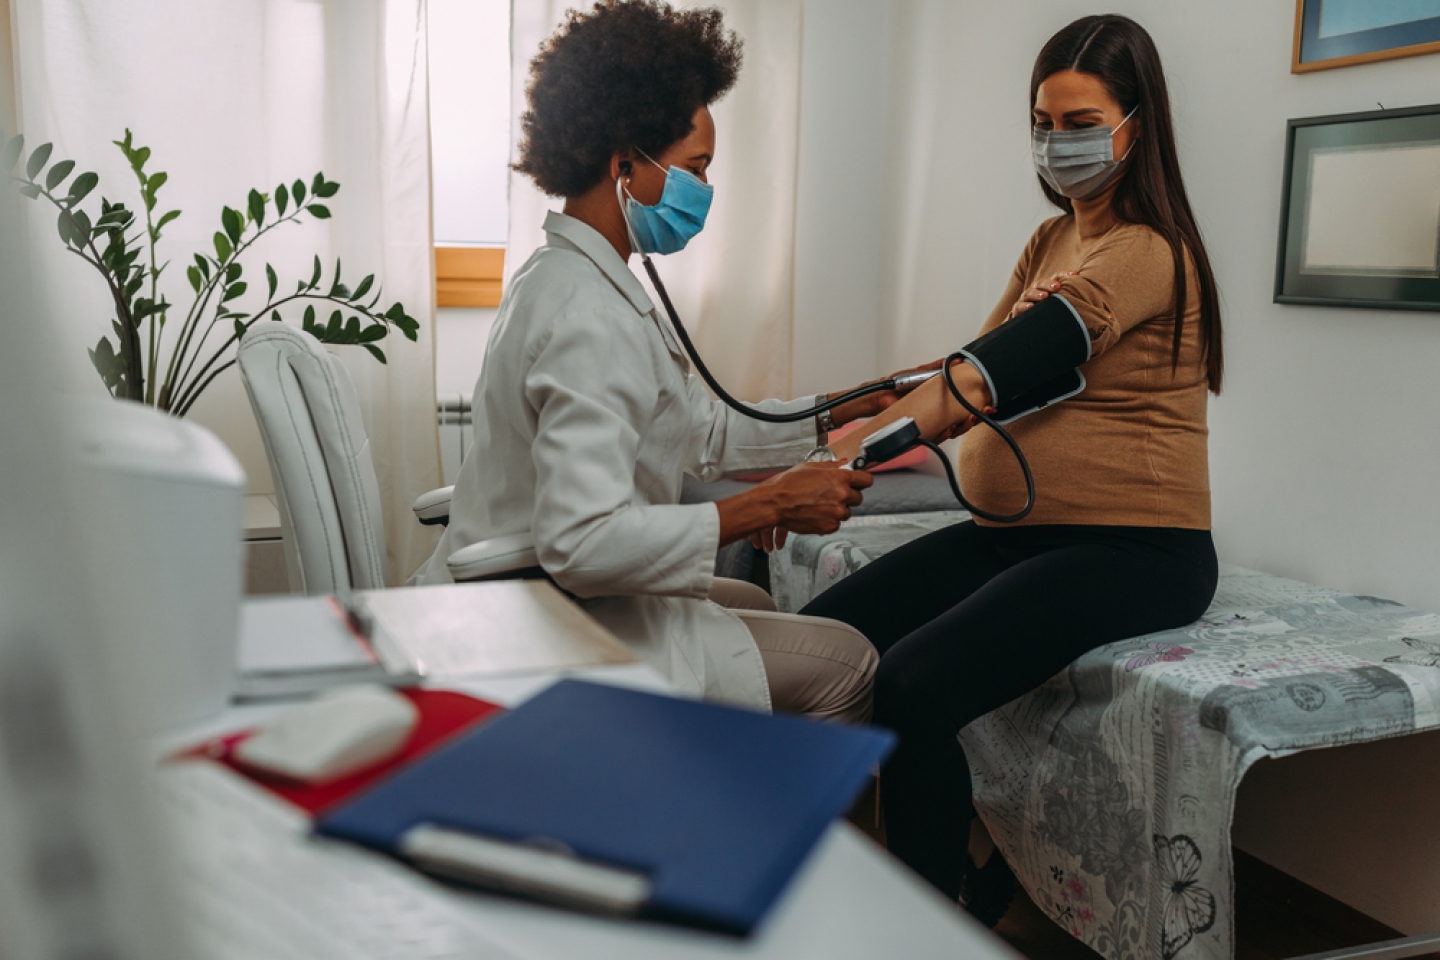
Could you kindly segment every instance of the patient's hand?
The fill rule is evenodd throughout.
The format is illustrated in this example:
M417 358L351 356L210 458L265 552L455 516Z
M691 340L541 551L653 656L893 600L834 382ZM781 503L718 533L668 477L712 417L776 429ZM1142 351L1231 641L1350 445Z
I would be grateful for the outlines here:
M1024 292L1019 300L1012 306L1007 319L1013 319L1019 314L1028 310L1036 303L1047 298L1061 288L1061 280L1078 275L1078 271L1067 271L1054 274L1049 280L1038 283Z

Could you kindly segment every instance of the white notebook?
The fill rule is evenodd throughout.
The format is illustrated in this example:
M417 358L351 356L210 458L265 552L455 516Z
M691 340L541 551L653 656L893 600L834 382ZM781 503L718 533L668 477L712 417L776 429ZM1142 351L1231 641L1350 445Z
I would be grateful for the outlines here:
M412 684L424 679L492 678L637 662L629 649L545 580L478 583L359 592L343 603L333 597L288 597L251 600L242 605L237 700L245 701L303 695L340 684L363 682Z

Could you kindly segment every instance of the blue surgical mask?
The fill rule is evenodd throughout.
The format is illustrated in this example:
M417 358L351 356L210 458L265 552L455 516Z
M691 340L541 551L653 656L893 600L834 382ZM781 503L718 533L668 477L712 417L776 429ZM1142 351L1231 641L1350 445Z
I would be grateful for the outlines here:
M623 178L617 179L617 198L626 219L632 246L642 254L669 254L680 251L703 229L713 198L713 187L687 171L672 165L668 170L661 198L655 206L645 206L636 201L624 186ZM642 153L645 159L659 167L658 163Z
M1101 193L1115 177L1134 143L1118 161L1113 158L1113 137L1137 111L1133 109L1113 131L1107 125L1067 131L1032 129L1032 150L1037 171L1050 187L1061 195L1074 200L1087 200Z

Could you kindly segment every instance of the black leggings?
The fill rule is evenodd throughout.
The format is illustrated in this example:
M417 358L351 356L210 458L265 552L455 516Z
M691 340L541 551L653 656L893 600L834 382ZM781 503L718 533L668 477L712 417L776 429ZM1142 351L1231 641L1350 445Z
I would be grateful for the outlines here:
M801 613L845 621L867 636L883 656L875 679L875 724L897 731L900 743L882 773L885 824L890 851L952 899L959 895L968 839L971 784L967 761L955 734L968 723L1037 687L1090 649L1112 642L1194 622L1213 599L1219 571L1210 532L1183 529L1082 526L981 527L966 521L929 534L869 564L810 603Z

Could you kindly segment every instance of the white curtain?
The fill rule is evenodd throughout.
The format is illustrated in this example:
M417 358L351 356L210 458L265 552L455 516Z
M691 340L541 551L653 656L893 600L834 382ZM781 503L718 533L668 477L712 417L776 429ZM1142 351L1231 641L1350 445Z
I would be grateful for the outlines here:
M22 131L31 145L52 140L55 153L101 175L96 193L138 207L135 178L112 142L131 128L138 143L154 149L148 170L169 172L157 209L182 209L183 215L168 227L160 249L173 263L161 281L171 303L190 304L184 270L193 252L210 249L222 204L244 211L247 192L323 172L342 187L330 203L334 218L278 230L260 243L245 264L251 291L240 304L264 294L263 262L274 263L283 289L310 275L312 253L321 256L328 279L338 257L349 285L374 272L388 302L399 299L422 326L416 344L393 333L381 344L390 362L382 367L357 347L335 347L355 379L384 499L391 582L401 583L430 552L434 535L415 523L408 504L440 481L435 410L425 0L149 0L142 4L102 0L15 0ZM40 234L35 267L46 280L59 314L72 386L101 389L84 353L110 328L102 281L61 250L50 215L35 208ZM214 383L191 415L230 443L250 473L252 493L271 490L266 462L236 371L232 368Z
M802 13L802 0L723 0L713 3L676 3L679 7L717 6L725 12L726 24L744 40L744 64L737 87L713 109L718 130L717 155L709 177L717 192L705 229L683 253L655 260L682 318L711 369L732 394L752 400L789 395L791 384L794 222L798 152ZM514 0L512 28L512 144L517 151L530 63L542 41L554 32L575 0ZM511 174L510 230L505 269L512 274L544 240L542 226L546 209L559 209L560 201L547 198L523 175Z

